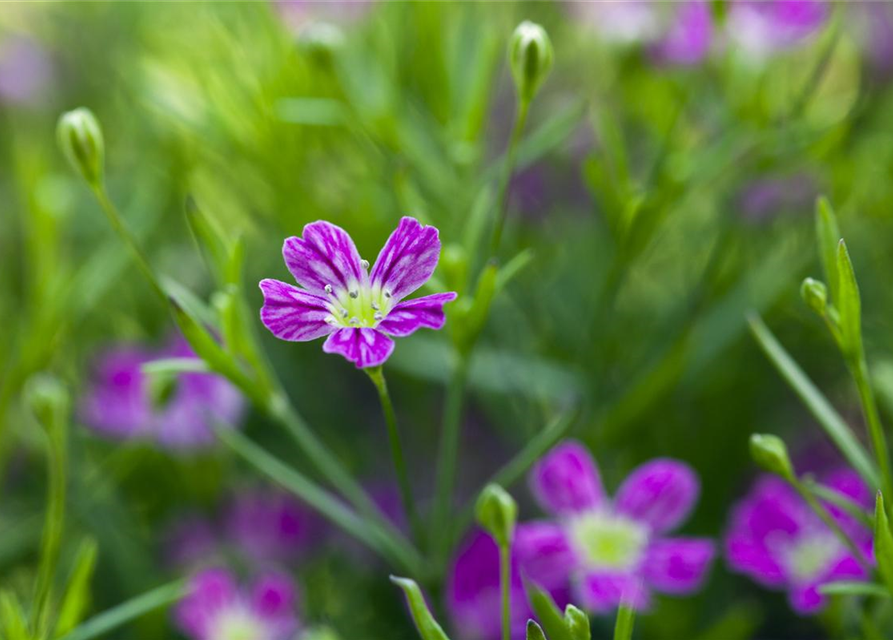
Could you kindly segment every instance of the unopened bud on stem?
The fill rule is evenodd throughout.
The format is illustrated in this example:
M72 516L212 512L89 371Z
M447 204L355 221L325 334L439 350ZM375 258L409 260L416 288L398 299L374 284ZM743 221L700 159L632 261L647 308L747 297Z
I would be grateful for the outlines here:
M782 440L776 436L767 434L753 434L750 439L750 452L755 462L765 470L790 480L794 478L794 471L788 455L787 447Z
M517 515L517 505L513 498L500 486L496 484L489 484L482 490L476 505L476 514L478 523L492 536L500 547L505 548L511 546Z
M808 277L803 280L800 291L802 298L811 309L821 316L824 316L827 310L827 286L822 282Z
M65 113L60 117L57 127L58 143L69 161L76 171L80 173L89 184L95 187L101 185L103 181L104 163L104 143L101 128L96 118L90 110L82 107Z
M512 37L510 47L510 61L512 72L520 100L528 103L535 95L542 83L548 75L553 61L553 50L551 42L545 29L539 25L529 21L523 21L515 30Z

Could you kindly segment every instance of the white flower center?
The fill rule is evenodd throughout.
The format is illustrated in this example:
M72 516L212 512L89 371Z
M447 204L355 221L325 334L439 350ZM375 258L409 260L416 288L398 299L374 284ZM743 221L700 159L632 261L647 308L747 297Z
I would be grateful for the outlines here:
M330 285L325 287L328 298L327 305L331 315L326 321L333 326L342 327L372 328L377 326L387 315L395 303L389 290L371 286L368 279L364 277L364 282L352 283L347 290L337 289ZM368 262L364 260L362 264L364 269L368 269Z
M248 610L240 607L222 612L214 622L208 640L270 640L266 625Z
M631 519L606 511L594 511L576 516L570 524L572 542L578 553L590 569L631 569L638 565L643 558L648 540L648 530L641 524Z
M785 563L793 581L800 583L809 583L819 579L826 570L831 562L840 555L843 550L842 545L831 531L816 531L793 541L787 550Z

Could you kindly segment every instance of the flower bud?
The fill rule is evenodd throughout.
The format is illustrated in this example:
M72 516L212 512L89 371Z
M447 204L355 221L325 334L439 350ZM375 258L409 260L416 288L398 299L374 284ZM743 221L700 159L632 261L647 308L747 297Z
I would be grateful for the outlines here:
M521 102L529 102L534 96L551 69L553 58L553 51L551 42L546 31L539 25L529 21L523 21L515 30L511 39L509 55L512 73Z
M58 425L64 422L70 406L70 398L67 388L56 378L47 374L37 374L27 381L23 396L39 423L49 432L56 430Z
M517 505L515 501L500 485L490 483L483 489L477 501L476 508L476 515L478 523L492 536L500 547L506 548L511 545L517 516Z
M547 640L542 629L533 619L529 619L527 623L526 632L526 640Z
M565 610L565 622L572 640L591 640L591 636L590 621L588 615L572 604L568 604Z
M801 296L808 306L814 311L821 316L825 315L827 308L827 290L826 285L822 282L808 277L803 280L800 291Z
M765 470L778 475L786 479L794 479L794 471L788 455L786 446L782 440L776 436L768 434L753 434L750 439L750 449L751 455L756 463Z
M90 110L82 107L65 113L60 117L57 127L58 142L65 155L75 170L79 172L91 186L98 186L103 182L104 159L104 144L102 132L98 121Z
M340 28L327 22L311 22L302 29L297 39L298 48L319 66L329 66L344 43L344 35Z

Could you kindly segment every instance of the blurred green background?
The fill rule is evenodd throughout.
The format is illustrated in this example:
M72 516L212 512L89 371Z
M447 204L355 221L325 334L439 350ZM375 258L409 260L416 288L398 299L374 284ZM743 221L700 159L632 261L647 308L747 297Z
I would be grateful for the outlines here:
M4 471L0 497L0 582L26 582L33 570L43 506L43 445L18 395L32 373L52 369L78 394L97 351L115 341L162 343L172 324L55 145L55 123L61 111L87 105L104 125L108 188L158 270L205 296L212 286L182 214L189 193L222 226L246 239L246 291L255 310L263 300L253 284L265 276L288 280L280 255L282 239L321 218L349 229L363 255L373 255L403 214L439 227L445 248L438 277L455 284L458 257L474 249L477 219L491 207L514 111L514 91L505 55L509 36L522 19L536 20L549 31L555 50L554 70L533 103L512 186L501 261L530 248L533 259L496 301L473 362L459 476L464 498L561 409L581 404L572 435L590 445L611 491L635 464L657 455L686 459L701 475L704 493L686 533L721 537L730 504L743 493L754 473L745 442L753 430L782 434L803 461L825 446L809 416L760 352L746 330L745 311L756 308L805 369L861 432L856 396L827 333L797 296L802 277L820 273L811 218L816 195L827 194L838 211L862 290L867 348L886 416L893 419L893 304L889 277L893 263L893 90L871 66L845 7L806 42L756 65L725 49L694 66L657 65L641 48L611 46L560 2L312 4L286 10L267 3L11 3L0 6L0 66L5 44L26 42L41 60L27 75L46 78L28 99L0 101L0 410ZM254 476L224 451L185 457L102 441L76 425L72 437L69 555L81 533L94 535L101 546L93 609L98 611L172 577L161 561L163 531L185 513L212 513L228 491ZM387 481L391 472L374 390L347 362L321 353L318 343L286 344L264 334L265 345L295 404L360 478ZM847 615L833 607L819 620L796 618L783 598L727 571L720 559L699 596L664 600L638 621L637 638L821 638ZM336 535L296 573L303 588L302 619L331 626L344 638L403 640L415 637L383 564L342 554L346 539ZM400 341L387 368L420 498L429 499L450 349L445 334L422 332ZM251 414L246 430L299 468L302 459L268 422ZM112 638L175 638L163 612ZM525 519L537 515L523 483L513 488ZM714 3L715 20L722 25L726 4Z

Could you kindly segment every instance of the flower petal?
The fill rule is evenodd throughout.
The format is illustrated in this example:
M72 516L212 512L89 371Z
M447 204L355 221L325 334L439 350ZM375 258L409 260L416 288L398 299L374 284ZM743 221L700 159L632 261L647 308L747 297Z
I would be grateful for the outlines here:
M251 596L251 609L270 631L275 638L291 638L298 626L298 620L294 613L296 597L296 592L294 584L288 576L278 573L268 573L258 578L252 587Z
M565 535L562 527L551 522L541 521L520 523L515 530L513 550L519 569L524 577L549 590L565 587L569 582L570 575L577 566L576 557Z
M400 337L409 335L421 327L440 329L444 326L445 320L443 305L456 299L457 294L453 292L430 295L398 303L379 324L376 328L390 335Z
M337 226L325 221L318 221L304 226L302 237L290 237L285 240L283 248L283 255L286 265L298 283L309 291L322 296L326 295L325 286L329 285L340 292L354 290L361 283L365 282L368 276L361 264L361 259L354 243L346 231Z
M687 518L699 495L699 484L696 474L687 464L671 459L656 459L640 466L631 473L620 487L615 497L615 504L617 511L649 524L655 532L663 532L673 529Z
M596 613L610 612L621 604L627 604L639 611L647 609L650 604L650 595L640 576L632 573L592 573L584 576L576 586L576 600L586 609Z
M175 611L175 617L178 624L188 635L197 638L206 638L211 631L212 626L219 613L238 602L239 592L237 584L232 574L224 569L214 568L203 571L192 578L188 595L181 600Z
M332 316L323 298L277 280L265 279L259 283L264 296L264 302L260 316L263 323L277 338L290 341L309 341L330 334L334 330L325 320Z
M415 218L403 217L397 228L388 239L378 256L371 272L371 280L373 288L388 292L393 299L400 300L416 290L430 278L438 262L441 246L437 229L432 226L423 226Z
M800 615L810 615L816 613L824 607L825 603L825 597L818 591L817 584L798 586L794 587L789 591L788 596L789 602L793 610Z
M577 441L565 441L555 447L532 468L529 479L532 492L537 501L545 511L555 514L567 514L597 508L604 501L604 493L596 464L586 448Z
M715 545L710 539L685 538L673 538L653 541L649 546L643 568L644 575L650 586L659 591L672 594L686 594L697 590L701 585L715 554Z
M336 353L340 354L360 368L374 367L384 363L392 353L395 343L387 336L376 329L366 328L346 328L338 330L331 334L324 344L322 349L327 353Z

